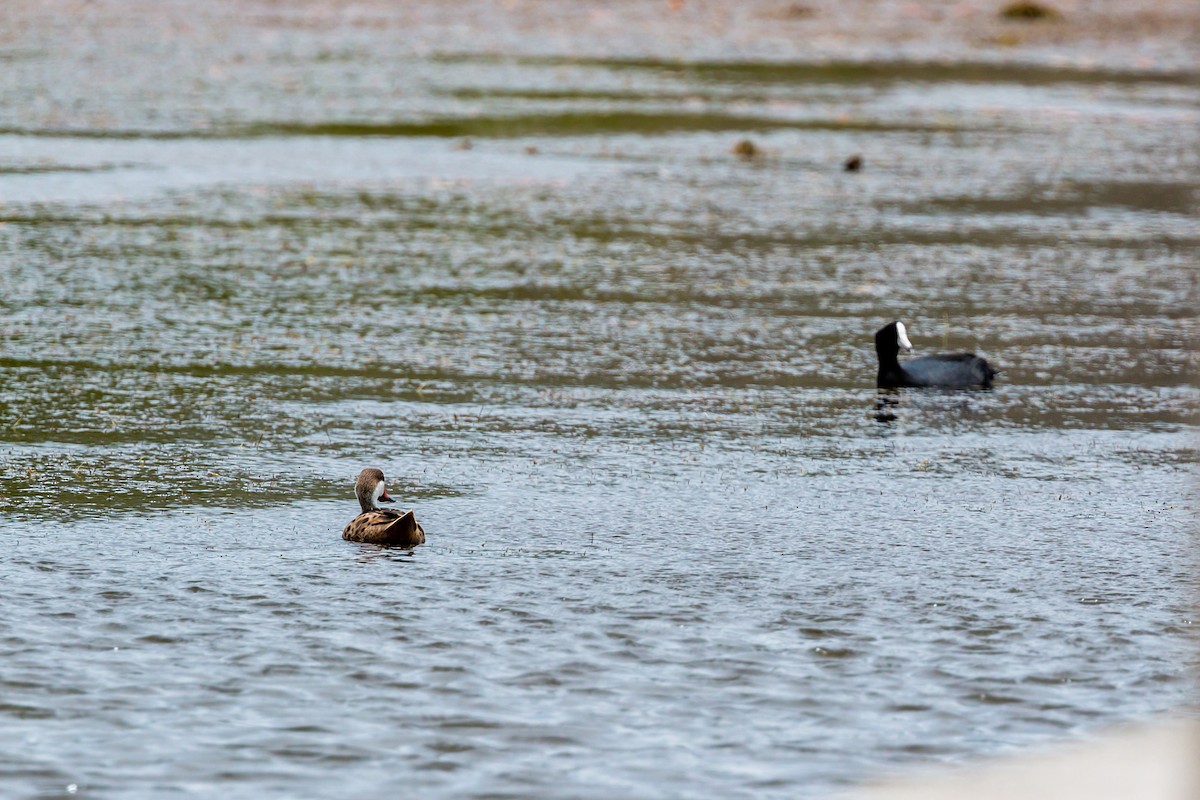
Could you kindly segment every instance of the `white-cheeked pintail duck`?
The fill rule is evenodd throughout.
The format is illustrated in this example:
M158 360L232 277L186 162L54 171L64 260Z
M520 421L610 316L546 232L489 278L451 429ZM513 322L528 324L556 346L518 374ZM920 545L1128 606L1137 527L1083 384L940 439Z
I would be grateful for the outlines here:
M355 490L362 512L349 522L343 532L343 540L402 547L412 547L425 543L424 529L416 520L412 509L405 512L380 508L379 503L391 503L396 502L386 493L386 480L382 470L375 468L365 468L359 475L355 486Z

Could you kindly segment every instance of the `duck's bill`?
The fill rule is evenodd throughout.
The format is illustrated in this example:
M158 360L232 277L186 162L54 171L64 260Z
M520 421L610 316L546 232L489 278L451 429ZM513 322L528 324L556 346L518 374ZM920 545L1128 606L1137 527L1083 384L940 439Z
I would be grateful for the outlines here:
M899 322L896 324L897 334L897 344L907 352L911 352L913 348L911 343L907 336L904 324Z
M379 498L378 498L380 502L390 503L394 503L396 501L388 495L385 490L385 492L381 494Z

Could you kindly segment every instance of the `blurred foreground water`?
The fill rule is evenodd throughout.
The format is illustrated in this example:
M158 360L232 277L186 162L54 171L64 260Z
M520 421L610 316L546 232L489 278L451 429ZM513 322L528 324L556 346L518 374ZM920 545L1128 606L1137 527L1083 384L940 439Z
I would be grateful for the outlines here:
M1197 136L1200 106L1198 76L1170 62L1110 67L963 60L858 62L748 59L740 49L688 59L437 47L379 10L381 22L322 26L319 4L236 16L136 15L104 3L52 21L31 11L0 51L0 505L0 793L7 797L466 797L818 797L877 772L1029 746L1184 705L1194 699L1196 551ZM872 332L901 317L920 353L973 348L1004 369L993 392L903 394L878 415ZM411 555L341 542L359 467L382 466L400 503L417 507L430 541ZM748 138L759 155L732 154Z

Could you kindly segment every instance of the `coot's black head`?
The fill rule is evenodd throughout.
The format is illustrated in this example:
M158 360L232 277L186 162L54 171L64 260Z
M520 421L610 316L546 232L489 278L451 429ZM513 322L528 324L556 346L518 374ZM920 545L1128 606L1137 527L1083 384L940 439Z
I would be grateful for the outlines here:
M877 353L881 361L889 361L897 359L898 354L901 349L909 353L913 348L907 336L905 327L903 322L897 321L884 326L875 334L875 345Z

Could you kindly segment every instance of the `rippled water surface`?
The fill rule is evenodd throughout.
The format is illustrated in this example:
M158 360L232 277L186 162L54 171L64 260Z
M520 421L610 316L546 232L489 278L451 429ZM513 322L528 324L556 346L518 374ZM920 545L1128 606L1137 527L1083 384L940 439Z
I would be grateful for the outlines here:
M0 540L0 793L7 797L819 797L878 773L1022 748L1189 704L1196 654L1196 254L1198 83L1193 73L915 62L863 65L437 54L364 27L320 33L268 18L205 45L141 45L136 57L174 66L157 80L72 44L75 31L51 28L0 51ZM919 353L972 348L1004 370L993 391L876 394L872 333L902 317ZM391 493L423 519L429 543L411 553L342 542L356 471L369 464L387 471ZM734 155L738 140L752 139L757 156Z

